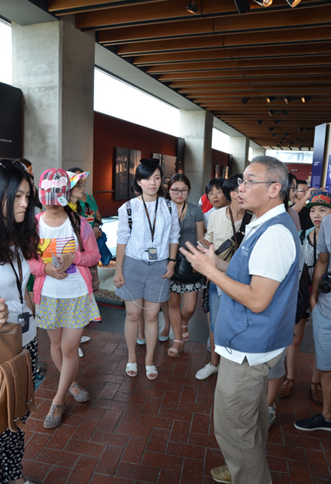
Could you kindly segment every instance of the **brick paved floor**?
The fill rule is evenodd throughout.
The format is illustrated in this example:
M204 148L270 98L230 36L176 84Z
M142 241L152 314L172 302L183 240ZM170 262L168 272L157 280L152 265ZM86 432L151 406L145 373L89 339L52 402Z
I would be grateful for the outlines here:
M69 394L66 398L67 410L61 426L54 430L43 429L43 421L54 395L58 380L58 374L50 359L48 337L43 330L39 334L41 360L47 363L48 375L35 394L39 412L31 416L28 422L24 467L25 475L37 484L122 484L145 483L168 484L209 484L213 482L210 476L210 469L225 462L213 434L212 407L216 376L200 382L194 378L195 373L210 358L203 343L187 343L184 351L179 358L171 359L166 354L169 343L158 343L155 362L159 370L159 377L153 383L147 380L144 373L144 348L138 348L138 378L128 378L124 372L127 359L127 353L123 335L87 330L85 332L92 340L84 345L85 357L80 360L79 381L91 394L91 400L84 404L77 404ZM331 451L331 434L326 432L301 433L292 426L295 419L320 412L321 408L312 402L308 396L311 361L311 354L300 354L298 371L292 397L277 404L277 420L270 430L267 448L268 459L274 484L327 484L330 473Z

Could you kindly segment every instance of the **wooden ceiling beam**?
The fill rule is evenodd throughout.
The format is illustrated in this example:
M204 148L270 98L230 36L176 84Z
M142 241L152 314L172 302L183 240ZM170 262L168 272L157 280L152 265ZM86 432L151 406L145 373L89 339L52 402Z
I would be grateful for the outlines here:
M290 30L302 28L331 25L331 6L325 6L322 8L311 8L308 16L306 10L288 9L283 12L269 12L253 15L248 14L244 15L225 16L220 18L203 19L195 17L185 21L169 21L156 24L117 27L109 29L104 26L84 27L78 20L76 16L76 27L84 30L89 28L94 30L107 29L100 32L99 39L101 43L109 42L116 43L135 40L142 40L166 38L202 34L224 34L239 33L254 34L268 31L268 38L271 29L284 30L290 29ZM266 40L264 36L264 44Z
M315 65L320 66L331 66L331 58L330 54L326 54L322 56L315 55L313 56L308 56L285 58L273 58L244 60L224 60L214 61L192 62L153 65L147 67L146 72L153 75L168 72L180 72L193 71L198 72L202 70L231 69L246 69L257 68L288 67L298 66L302 67Z
M248 30L263 30L281 26L285 27L307 25L307 14L305 8L291 10L285 3L276 9L253 8L245 16L239 15L232 0L204 0L202 9L203 14L196 17L206 19L211 18L215 19L216 30L227 32ZM141 25L160 24L164 22L176 22L184 20L192 23L192 15L187 11L185 3L173 0L157 4L153 2L136 6L132 4L129 9L125 5L112 8L76 14L76 27L84 30L89 29L96 30L106 28ZM310 5L309 11L313 12L309 23L325 23L327 16L327 11L322 22L321 17L317 12L320 7L327 8L323 1L316 1L315 7Z
M133 64L139 66L146 66L154 64L160 64L164 63L196 61L203 60L222 60L226 59L241 60L247 58L255 59L276 57L289 58L294 55L298 57L312 55L331 54L331 42L317 43L299 45L289 45L261 47L254 47L235 49L203 49L192 51L183 51L178 53L174 52L170 53L162 53L146 55L141 55L133 57Z

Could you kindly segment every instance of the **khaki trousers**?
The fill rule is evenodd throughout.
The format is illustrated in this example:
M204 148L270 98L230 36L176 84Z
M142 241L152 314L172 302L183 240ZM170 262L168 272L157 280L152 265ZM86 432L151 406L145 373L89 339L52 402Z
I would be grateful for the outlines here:
M215 395L214 416L215 435L232 476L232 484L273 484L266 458L266 447L269 417L267 395L268 371L281 359L281 354L266 363L250 367L246 359L240 364L231 361L223 357L221 358Z

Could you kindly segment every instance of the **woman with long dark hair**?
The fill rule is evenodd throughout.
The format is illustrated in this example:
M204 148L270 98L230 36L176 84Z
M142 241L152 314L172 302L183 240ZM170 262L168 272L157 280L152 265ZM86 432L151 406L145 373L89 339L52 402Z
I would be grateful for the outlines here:
M177 357L184 346L185 342L189 340L188 322L193 315L196 307L198 295L198 291L206 287L203 276L201 276L199 281L186 283L179 280L170 280L169 316L175 337L172 347L168 351L169 357ZM189 240L195 247L198 240L204 239L204 216L200 207L187 201L191 187L189 179L183 173L177 173L172 176L169 182L166 198L170 199L175 203L181 232L179 242L179 247L185 247L185 243Z
M38 350L37 346L36 325L33 315L33 308L26 288L30 273L27 259L32 259L37 257L38 238L34 216L33 191L30 176L21 162L17 161L1 160L0 165L0 295L2 300L0 307L0 327L5 323L7 317L3 317L5 311L4 304L8 306L8 321L17 323L19 316L23 313L28 314L28 323L24 326L25 331L22 335L22 345L29 351L31 358L33 379L35 384ZM0 467L0 483L28 484L22 473L22 461L24 453L24 433L20 428L15 434L8 429L0 435L0 450L1 454ZM24 423L28 416L23 419Z
M136 340L138 323L144 310L146 348L145 367L147 379L154 380L158 375L157 369L154 363L154 354L158 333L158 315L161 303L169 299L169 281L174 273L179 235L179 228L177 212L175 204L163 198L161 183L162 171L157 160L143 159L137 168L133 187L140 195L120 207L119 212L119 223L117 236L116 269L114 280L117 295L125 300L126 309L125 336L128 349L128 362L126 368L126 374L134 378L137 374Z
M92 320L100 316L93 294L92 285L92 279L89 267L97 263L100 257L96 240L92 229L86 220L72 211L68 204L70 193L70 181L66 172L61 169L48 169L41 176L39 186L39 197L42 204L46 207L46 211L37 215L41 254L38 260L30 261L31 272L36 276L34 287L34 299L39 317L38 326L47 330L51 344L51 354L53 361L60 373L59 385L49 412L44 421L44 428L54 428L60 425L65 408L64 398L68 391L77 402L86 402L90 397L87 391L82 388L74 381L79 365L78 349L84 327Z

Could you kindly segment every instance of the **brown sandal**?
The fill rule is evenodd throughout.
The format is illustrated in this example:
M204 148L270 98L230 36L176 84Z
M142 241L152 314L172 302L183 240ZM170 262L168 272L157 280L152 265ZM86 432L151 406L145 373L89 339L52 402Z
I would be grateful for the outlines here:
M310 393L311 397L316 404L322 405L323 403L323 395L321 387L320 382L314 383L315 382L311 382L310 385Z
M292 379L286 378L283 383L278 393L278 396L283 399L288 398L291 394L294 384L294 379Z

